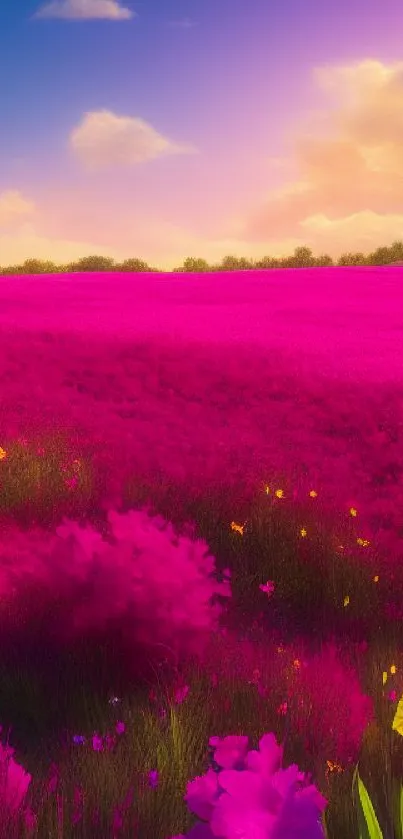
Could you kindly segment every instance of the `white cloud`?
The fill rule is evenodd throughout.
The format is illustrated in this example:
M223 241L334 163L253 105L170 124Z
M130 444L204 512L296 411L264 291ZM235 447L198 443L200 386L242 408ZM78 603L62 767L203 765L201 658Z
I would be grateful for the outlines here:
M155 129L142 119L123 116L119 116L107 110L87 112L82 121L70 134L70 144L75 153L89 169L100 169L110 166L131 166L166 155L175 154L194 154L197 150L191 146L177 144L159 134Z
M119 0L54 0L41 7L34 15L35 18L56 18L70 20L95 20L105 19L118 21L132 19L136 14L126 7L120 5Z
M317 68L313 77L328 97L329 103L321 121L308 134L305 121L294 132L295 159L290 160L299 176L278 189L269 191L265 200L244 223L243 236L254 241L280 240L287 236L296 237L316 251L326 248L333 255L349 248L358 249L365 246L367 250L403 236L402 214L403 168L403 62L385 65L379 61L368 60L345 66Z
M27 199L17 190L10 190L8 191L0 192L0 226L8 226L16 221L20 221L22 216L23 217L31 215L35 212L35 206L32 201Z

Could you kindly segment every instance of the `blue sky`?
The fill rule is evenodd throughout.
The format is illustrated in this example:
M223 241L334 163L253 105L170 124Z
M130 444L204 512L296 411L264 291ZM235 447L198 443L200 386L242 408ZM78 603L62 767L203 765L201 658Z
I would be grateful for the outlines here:
M0 265L15 263L32 256L63 262L93 252L121 258L135 255L163 268L180 264L186 256L202 256L213 262L230 253L252 257L288 253L301 243L336 256L344 250L370 249L403 236L403 218L400 200L403 171L403 69L399 63L403 5L391 0L374 9L362 0L343 0L332 8L316 0L248 0L184 0L137 2L133 0L55 0L51 4L33 0L3 0L0 10Z

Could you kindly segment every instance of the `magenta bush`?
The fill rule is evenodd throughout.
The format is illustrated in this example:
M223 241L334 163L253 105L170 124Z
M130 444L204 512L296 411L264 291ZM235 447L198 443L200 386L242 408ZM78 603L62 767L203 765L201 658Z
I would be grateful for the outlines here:
M147 657L152 661L166 657L168 647L179 659L202 654L210 633L218 628L222 605L218 600L231 594L229 581L218 582L215 576L215 558L209 554L207 543L174 533L173 526L160 517L151 517L141 510L121 514L110 510L108 515L109 531L107 539L91 526L82 526L67 519L51 534L36 528L31 533L9 533L9 539L3 540L0 549L3 603L7 602L12 607L9 613L9 630L29 631L29 627L41 618L44 637L57 639L60 644L72 644L86 637L101 636L117 626L135 672L137 659ZM17 621L20 615L25 615L25 622ZM0 616L0 627L7 621Z

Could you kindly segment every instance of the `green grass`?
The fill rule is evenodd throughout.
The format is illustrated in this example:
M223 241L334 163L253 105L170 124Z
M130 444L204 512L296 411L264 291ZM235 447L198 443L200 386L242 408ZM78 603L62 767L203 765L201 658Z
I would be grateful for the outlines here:
M293 761L308 772L329 801L325 816L328 839L359 839L357 813L351 792L355 763L330 770L334 761L326 739L315 753L306 748L305 734L296 730L278 710L284 699L283 683L274 678L269 696L260 696L255 686L234 673L221 674L215 686L209 673L193 668L176 674L167 654L167 663L150 683L129 691L118 665L112 674L107 664L114 656L85 645L72 656L60 657L41 669L30 655L13 665L13 655L0 657L0 719L3 743L10 727L10 742L16 749L16 759L33 777L28 799L39 820L30 832L21 824L7 827L6 836L63 837L128 837L164 839L186 831L194 822L183 800L187 781L206 770L208 740L211 735L248 734L254 746L263 733L273 731L281 741L286 735L284 766ZM398 628L379 619L379 602L390 594L392 583L386 575L375 582L379 561L373 546L360 543L359 520L349 510L332 517L313 493L299 504L289 501L291 486L276 494L281 484L269 482L249 507L241 503L237 509L220 493L211 493L208 498L179 499L170 487L139 485L135 478L125 488L123 499L126 510L145 503L178 526L194 521L195 535L206 540L219 568L231 567L233 596L228 609L228 628L238 629L245 638L261 640L277 632L284 646L277 659L291 680L296 667L292 644L297 635L304 636L313 655L332 636L357 670L363 689L374 699L376 719L364 733L359 759L360 772L386 837L399 836L392 824L403 763L403 738L390 729L396 704L385 699L381 672L389 670L387 685L401 696L403 663ZM93 468L58 435L50 441L31 441L29 446L12 441L3 444L7 456L0 460L0 524L5 528L14 520L24 529L38 523L51 528L64 514L105 526L106 520L100 508ZM91 744L92 732L113 733L118 720L124 721L125 729L111 751L95 752ZM113 832L112 820L115 807L130 793L120 831ZM85 795L80 821L73 826L74 796L81 787ZM190 688L183 703L174 702L173 693L179 679ZM267 602L259 586L267 580L276 581L275 595ZM352 642L362 640L363 631L368 645L364 655L358 653ZM54 789L47 791L52 764L58 767ZM155 789L148 784L148 772L158 770L159 782ZM73 733L88 738L84 745L72 744ZM121 700L114 706L107 701L115 694ZM155 709L164 706L167 715L161 718ZM76 479L75 486L69 489L65 482ZM389 673L393 663L397 674Z

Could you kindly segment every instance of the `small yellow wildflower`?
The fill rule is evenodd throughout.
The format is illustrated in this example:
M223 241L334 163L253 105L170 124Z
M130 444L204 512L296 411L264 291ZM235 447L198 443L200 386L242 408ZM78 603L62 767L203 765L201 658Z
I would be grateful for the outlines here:
M396 674L396 669L397 669L395 665L392 665L390 668L390 672L392 675Z
M386 671L383 671L382 676L383 685L385 685L385 684L387 680L388 675Z
M357 511L356 509L352 507L351 509L350 507L350 511L349 511L352 517L356 517L357 515Z
M275 495L279 498L283 498L284 497L283 492L284 491L280 489L275 491Z
M307 532L305 528L302 528L300 532L300 534L303 538L304 537L307 535Z
M316 491L312 490L309 493L310 497L315 498L313 497L317 497L317 495Z
M0 446L0 460L5 459L7 455L6 451L2 448Z
M232 523L231 521L231 530L239 532L242 536L243 534L243 530L245 525L239 525L233 521Z
M349 595L345 596L343 603L344 607L345 607L349 604L350 600L349 596L347 596Z
M379 580L379 575L375 575L373 579L373 580L376 584Z

